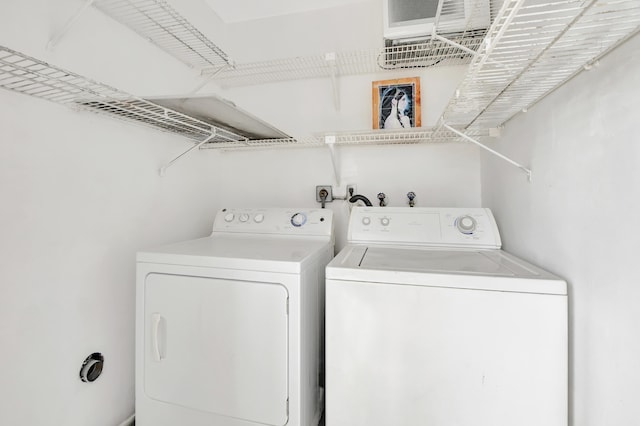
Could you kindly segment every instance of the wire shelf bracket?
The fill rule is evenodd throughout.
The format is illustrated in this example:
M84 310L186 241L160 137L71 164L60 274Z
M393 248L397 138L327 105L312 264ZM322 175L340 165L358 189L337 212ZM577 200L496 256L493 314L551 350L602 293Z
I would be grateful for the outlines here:
M181 158L198 148L214 139L216 135L216 130L212 129L211 135L197 144L191 147L168 162L159 169L159 176L164 177L168 168L170 167Z
M337 77L336 52L331 52L325 54L325 59L328 65L331 81L333 92L335 109L338 111L340 110L340 100L338 82Z
M75 14L71 16L67 22L61 29L61 30L52 36L47 44L46 49L49 50L53 50L60 41L69 31L75 23L84 12L87 8L91 6L95 0L85 0L85 1Z
M532 180L532 174L531 170L520 164L500 153L490 148L482 143L471 137L457 130L443 122L442 126L448 130L458 135L464 139L474 144L496 156L507 162L512 165L515 166L523 171L527 174L528 181L531 182Z
M337 186L340 186L341 180L338 154L335 147L336 141L336 135L328 135L324 137L324 142L328 148L330 153L334 175L335 183L336 181Z

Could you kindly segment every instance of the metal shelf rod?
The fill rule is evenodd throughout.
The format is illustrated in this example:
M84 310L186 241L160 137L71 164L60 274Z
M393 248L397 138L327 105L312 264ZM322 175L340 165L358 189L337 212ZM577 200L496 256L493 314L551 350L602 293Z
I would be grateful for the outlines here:
M333 135L328 135L324 137L324 141L330 152L334 174L334 176L337 186L341 186L341 180L339 170L339 166L338 155L335 147L336 137Z
M334 99L334 104L336 111L340 111L340 100L338 84L337 77L336 56L335 52L325 54L325 59L329 67Z
M84 12L95 0L86 0L85 2L71 18L67 22L63 28L49 40L46 47L48 51L49 50L53 49L66 34Z
M435 33L431 36L434 38L448 44L464 51L474 56L479 56L479 53L460 44L439 35L434 32Z
M182 157L188 154L194 150L201 147L201 146L215 138L216 134L216 130L212 128L212 133L208 137L197 144L194 145L170 161L164 165L159 169L159 173L162 178L166 175L166 170Z
M500 158L515 166L524 171L527 175L530 182L532 178L532 174L531 170L500 153L490 148L478 141L455 129L447 124L443 124L443 127L465 139L466 140L475 144L483 149Z

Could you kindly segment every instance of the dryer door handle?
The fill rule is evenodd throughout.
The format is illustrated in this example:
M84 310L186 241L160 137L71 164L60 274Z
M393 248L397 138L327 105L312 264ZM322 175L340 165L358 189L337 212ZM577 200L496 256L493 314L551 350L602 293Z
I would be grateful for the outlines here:
M164 349L166 337L166 320L158 313L153 313L151 316L151 343L153 360L157 362L161 361L166 357L163 349Z

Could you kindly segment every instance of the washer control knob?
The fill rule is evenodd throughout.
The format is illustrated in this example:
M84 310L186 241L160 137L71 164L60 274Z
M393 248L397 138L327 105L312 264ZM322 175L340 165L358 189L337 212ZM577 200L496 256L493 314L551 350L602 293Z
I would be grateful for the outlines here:
M475 219L470 216L465 215L457 218L456 221L456 226L459 231L464 234L472 234L476 229L477 223Z
M384 217L380 219L382 225L384 226L388 226L390 222L390 219L386 217Z
M254 220L256 223L260 223L264 221L264 215L262 214L256 214L254 218Z
M224 216L224 220L227 222L230 222L234 220L235 216L233 213L229 213Z
M362 220L362 224L365 225L370 225L371 221L370 217L363 217Z
M307 220L307 216L303 213L299 212L293 215L290 220L292 225L296 227L300 227L305 224Z
M244 213L239 216L239 221L242 222L247 222L249 219L249 214L245 213Z

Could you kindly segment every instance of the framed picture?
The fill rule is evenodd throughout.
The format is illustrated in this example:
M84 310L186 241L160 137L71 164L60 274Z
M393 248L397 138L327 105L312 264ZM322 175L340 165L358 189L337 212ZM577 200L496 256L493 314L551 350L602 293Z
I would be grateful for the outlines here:
M376 81L372 82L372 107L373 129L400 129L421 126L420 89L420 81L419 77L397 79Z

